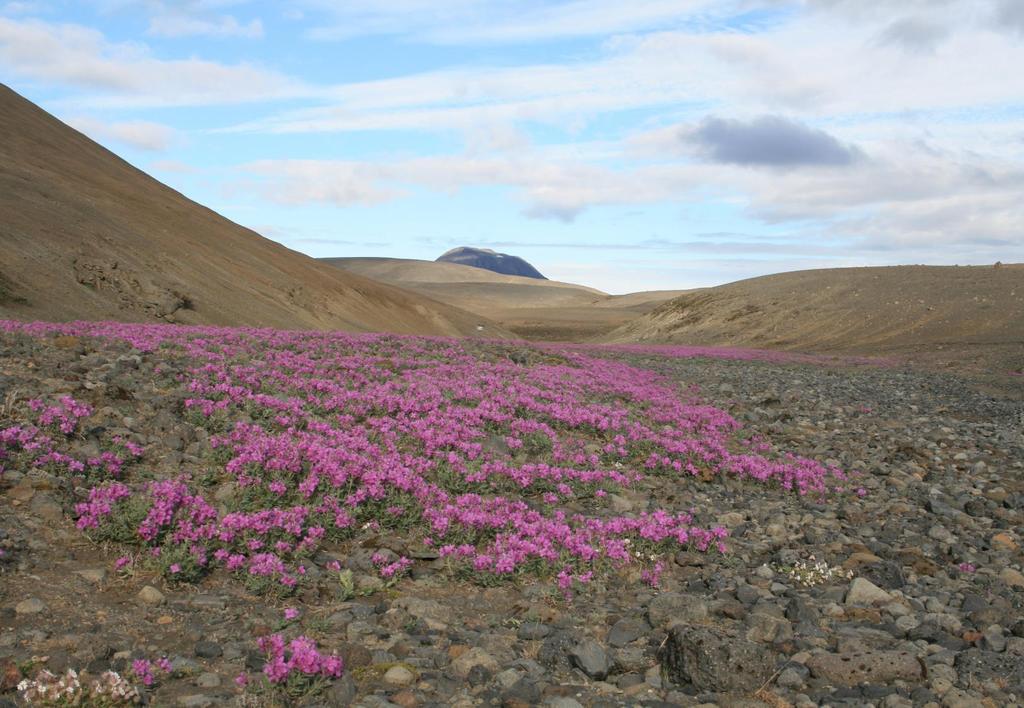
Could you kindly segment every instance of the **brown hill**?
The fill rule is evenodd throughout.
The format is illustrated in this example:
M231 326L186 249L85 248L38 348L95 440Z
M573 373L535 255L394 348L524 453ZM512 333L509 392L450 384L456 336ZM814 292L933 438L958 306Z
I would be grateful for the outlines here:
M480 268L445 262L384 258L331 258L324 261L350 272L404 288L448 304L486 316L519 335L531 339L580 341L605 334L684 291L663 291L614 296L589 287L550 280L499 274Z
M479 316L345 272L290 250L228 220L160 183L0 84L0 316L4 318L60 320L81 319L156 320L189 323L481 336L512 336Z
M904 354L927 359L1012 367L1024 366L1024 264L989 266L905 266L810 270L760 277L696 291L677 297L604 337L605 342L631 342L713 344L868 354Z

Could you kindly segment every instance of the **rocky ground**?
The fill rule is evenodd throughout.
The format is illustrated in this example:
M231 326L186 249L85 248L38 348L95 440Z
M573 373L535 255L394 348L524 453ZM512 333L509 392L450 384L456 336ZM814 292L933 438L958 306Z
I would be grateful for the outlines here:
M0 485L0 706L17 704L16 683L39 670L126 671L134 658L168 656L173 670L142 693L150 705L185 706L302 704L375 706L482 705L527 706L711 705L732 706L1024 706L1024 412L1019 401L982 394L952 376L889 368L635 357L630 362L662 371L729 412L773 447L856 471L866 494L822 502L779 493L748 482L687 478L616 496L612 504L623 514L654 507L693 509L698 524L723 524L731 530L727 555L679 552L655 589L640 582L594 582L567 602L551 581L484 587L456 580L428 550L417 557L411 576L388 588L372 574L370 554L391 542L383 536L340 557L318 556L310 573L323 580L297 597L281 601L251 594L230 576L215 574L194 586L167 586L155 574L117 572L113 565L121 550L94 544L75 527L74 505L83 494L64 478L35 470L8 470ZM143 444L158 474L200 462L209 452L205 433L181 417L182 392L161 388L153 372L161 354L134 351L126 344L0 337L0 429L25 399L68 393L94 403L95 425ZM237 674L258 675L263 660L253 638L289 627L298 628L345 658L346 672L318 696L289 699L235 686ZM353 593L340 588L327 568L336 559L355 573Z

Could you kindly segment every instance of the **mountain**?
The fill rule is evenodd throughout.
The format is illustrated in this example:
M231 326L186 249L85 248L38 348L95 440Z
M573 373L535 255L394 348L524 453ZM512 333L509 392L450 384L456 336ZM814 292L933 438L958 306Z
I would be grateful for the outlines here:
M615 296L585 286L542 279L500 274L485 269L445 262L386 258L327 258L325 262L350 272L416 292L441 302L491 318L510 331L529 339L580 341L604 334L648 311L683 291L652 292Z
M665 303L603 337L604 341L733 345L829 352L907 355L931 360L1003 367L1013 371L1024 367L1024 264L997 266L901 266L810 270L759 277L687 293Z
M290 250L220 216L152 178L0 84L0 300L0 318L61 320L96 319L346 330L502 337L511 335L480 316L337 269Z
M446 262L475 267L506 275L511 275L537 279L546 279L538 270L520 257L495 252L494 250L469 247L457 247L446 252L436 260L440 262Z

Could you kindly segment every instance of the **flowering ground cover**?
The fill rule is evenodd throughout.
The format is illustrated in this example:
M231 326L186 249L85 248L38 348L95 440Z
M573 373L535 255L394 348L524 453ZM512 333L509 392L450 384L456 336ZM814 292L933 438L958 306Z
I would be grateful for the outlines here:
M365 532L394 529L451 561L453 571L485 583L526 575L557 576L563 591L611 569L640 562L649 581L656 582L662 558L682 546L724 552L725 529L695 525L690 510L653 508L627 517L610 512L607 496L653 475L710 482L727 475L778 488L780 493L821 496L846 490L847 481L842 471L793 455L768 456L763 441L745 438L737 421L648 371L577 352L531 352L531 362L516 363L506 347L427 338L97 323L53 324L5 322L2 328L26 334L121 338L140 350L156 350L178 365L166 367L166 387L185 387L184 416L211 433L211 471L203 481L183 476L146 480L144 455L136 475L123 469L143 452L129 441L116 440L98 457L77 461L61 445L91 413L90 406L67 396L55 402L32 400L33 423L0 430L0 457L55 467L90 480L88 499L77 506L77 526L95 538L142 549L171 580L194 581L222 566L259 589L286 592L300 583L313 555L320 549L345 543ZM225 514L209 497L209 485L231 479L241 492ZM408 570L410 558L377 554L380 576L389 579Z

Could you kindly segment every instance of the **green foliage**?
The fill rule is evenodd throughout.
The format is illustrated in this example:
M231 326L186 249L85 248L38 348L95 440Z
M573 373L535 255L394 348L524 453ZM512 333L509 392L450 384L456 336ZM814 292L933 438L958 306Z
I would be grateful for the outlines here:
M161 554L154 559L154 563L164 577L173 582L194 584L199 582L208 572L208 566L203 566L198 564L194 555L190 553L187 546L167 544L163 546Z
M89 531L89 536L95 541L137 545L141 539L138 533L139 526L147 515L151 506L149 499L141 495L137 495L121 501L117 504L110 515L100 524L99 528Z
M348 568L338 572L339 590L339 597L340 601L345 602L353 599L356 595L353 572Z

